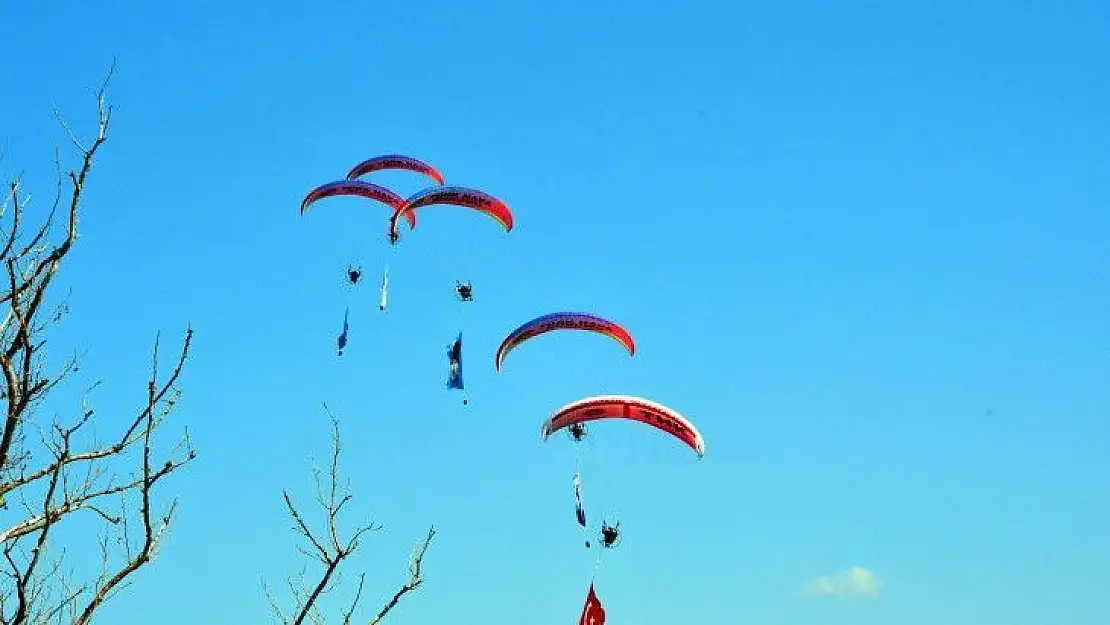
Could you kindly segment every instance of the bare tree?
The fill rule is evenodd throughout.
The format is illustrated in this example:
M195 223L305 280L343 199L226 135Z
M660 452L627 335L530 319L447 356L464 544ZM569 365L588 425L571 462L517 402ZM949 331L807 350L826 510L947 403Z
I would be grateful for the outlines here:
M284 625L300 625L308 620L317 625L322 625L326 620L320 605L322 596L336 589L341 581L340 564L357 551L364 533L379 530L380 526L370 523L359 527L347 538L341 538L338 519L343 507L353 499L347 486L340 487L339 464L342 443L336 418L324 405L332 424L332 451L326 484L320 469L314 465L313 474L316 487L316 501L326 518L324 529L313 531L295 505L288 491L283 491L284 501L295 531L304 542L297 549L309 559L317 562L323 568L315 584L306 583L303 568L300 574L286 580L294 603L289 611L284 610L263 581L263 588L277 621ZM369 620L369 625L379 625L404 596L418 588L423 582L423 559L436 532L433 525L418 544L411 558L408 578ZM341 613L339 623L350 625L361 600L365 578L364 572L359 577L353 597Z
M88 142L81 141L55 108L55 116L80 157L78 169L63 173L58 149L54 156L58 182L53 203L37 225L28 226L24 221L35 210L21 187L21 174L11 181L0 206L0 260L8 275L0 292L0 304L6 311L0 324L0 407L5 411L0 446L0 603L0 625L87 624L139 569L151 562L173 516L176 502L157 510L152 498L156 484L196 457L187 436L169 450L158 453L155 436L173 410L180 394L177 384L189 353L193 330L187 330L181 349L167 377L159 376L159 341L155 337L151 375L135 414L120 419L117 432L105 442L98 441L93 426L101 422L89 404L89 394L100 382L94 383L73 407L74 417L47 416L45 403L59 385L79 369L76 356L52 368L43 349L46 334L69 310L64 300L54 301L52 286L78 236L78 213L94 159L107 140L112 111L105 98L107 77L96 93L97 119L96 135ZM66 548L51 549L58 542L78 552L76 557L66 558Z

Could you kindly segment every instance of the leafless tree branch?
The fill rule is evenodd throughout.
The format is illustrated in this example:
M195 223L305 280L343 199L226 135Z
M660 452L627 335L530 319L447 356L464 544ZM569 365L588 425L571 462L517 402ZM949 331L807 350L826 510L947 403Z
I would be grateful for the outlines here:
M382 607L374 618L370 620L369 625L378 625L399 602L405 595L417 589L423 582L423 575L422 566L425 555L436 533L435 526L431 526L424 539L418 545L410 561L410 574L409 578Z
M325 528L313 532L293 501L288 491L283 491L284 501L295 531L305 543L298 548L301 553L323 567L318 580L310 589L303 582L303 570L301 578L288 580L294 608L288 613L283 609L263 581L263 588L275 617L282 625L300 625L308 619L315 623L325 623L319 607L320 598L333 589L338 581L340 564L356 552L365 533L378 530L380 526L370 523L357 528L349 538L343 538L339 526L339 514L354 496L340 485L339 461L342 445L337 419L324 405L332 423L332 451L326 480L318 469L313 470L318 506L324 511L326 519ZM418 588L423 581L422 570L423 560L435 532L433 527L417 548L410 564L410 577L370 621L370 625L378 625L406 594ZM361 574L353 598L341 614L341 622L345 625L351 624L364 591L365 575Z
M113 110L104 95L115 64L96 92L97 122L95 137L83 142L57 110L53 111L67 138L80 154L80 167L63 175L60 154L54 150L58 183L53 203L38 226L26 227L31 205L19 175L10 183L0 209L0 257L7 276L0 284L0 400L0 507L10 509L17 502L22 510L6 527L0 525L0 549L5 569L0 575L0 625L89 624L100 608L142 567L151 561L176 511L176 501L159 511L152 498L157 484L197 457L186 432L179 444L165 453L159 452L155 435L173 411L180 396L178 382L189 356L194 331L190 327L168 377L159 376L159 338L155 339L152 368L143 403L107 444L98 444L91 430L97 415L84 398L78 416L69 422L58 416L44 421L42 405L48 395L79 369L76 356L51 373L43 350L47 333L68 312L64 301L53 305L52 285L78 236L78 214L97 152L106 143ZM50 549L55 542L99 535L100 571L79 571L89 581L73 583L74 572L65 566L65 549ZM55 219L64 205L68 210L60 238L55 232ZM141 527L138 543L131 541L135 524ZM76 568L91 569L86 557ZM28 434L37 432L37 444Z

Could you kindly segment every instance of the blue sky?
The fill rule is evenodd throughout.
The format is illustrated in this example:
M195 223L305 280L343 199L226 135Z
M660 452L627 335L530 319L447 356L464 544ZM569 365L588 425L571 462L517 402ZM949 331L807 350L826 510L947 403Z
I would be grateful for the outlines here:
M201 457L163 492L180 496L181 514L157 561L102 616L115 623L261 623L268 610L258 582L276 584L300 567L280 490L310 499L310 459L327 453L326 399L340 418L358 514L383 524L348 571L366 570L374 607L403 579L408 551L430 522L441 531L427 559L427 585L391 617L393 625L459 621L572 623L595 563L572 519L573 450L564 436L541 443L538 426L554 407L597 392L637 394L669 404L695 420L708 441L704 460L649 429L619 423L596 427L582 460L589 514L620 516L626 539L605 561L596 582L611 623L753 623L786 625L1103 624L1110 613L1110 281L1110 102L1108 6L1101 2L732 3L276 2L22 3L3 19L0 106L5 178L20 170L42 206L51 191L51 149L62 138L50 113L55 102L80 130L92 127L90 92L115 56L116 125L90 182L80 242L64 280L74 312L50 340L58 351L88 350L83 371L106 381L95 397L106 425L139 403L153 333L172 343L190 322L198 333L176 427L188 425ZM507 200L517 215L512 234L463 209L429 208L391 263L391 309L376 310L385 211L352 199L332 200L302 219L296 211L303 194L367 157L391 151L433 161L452 183L475 186ZM625 323L639 344L634 359L598 336L547 336L517 350L497 375L491 363L499 338L531 316L581 308ZM809 596L805 584L856 565L883 579L879 598ZM445 389L445 347L461 328L470 406ZM474 281L476 300L463 316L450 291L457 277ZM370 277L358 290L343 287L343 269L361 261ZM407 194L422 187L417 176L390 174L379 180ZM342 361L333 346L348 305L352 340Z

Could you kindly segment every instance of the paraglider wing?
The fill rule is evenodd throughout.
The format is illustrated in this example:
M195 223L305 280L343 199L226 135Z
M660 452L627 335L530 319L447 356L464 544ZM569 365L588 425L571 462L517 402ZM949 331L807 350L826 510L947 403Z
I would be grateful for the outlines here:
M323 199L338 196L357 196L377 201L387 205L394 209L394 216L391 224L395 225L396 214L405 204L404 198L387 188L371 183L360 180L345 180L324 184L312 190L303 200L300 209L302 216L311 204ZM405 215L411 229L416 227L415 213L409 213Z
M580 330L593 332L605 335L621 343L631 356L635 354L635 343L629 332L624 328L610 320L586 313L574 312L559 312L542 316L527 322L510 333L501 343L495 355L495 369L499 371L506 356L519 345L532 338L556 330Z
M432 179L439 185L443 185L445 181L443 176L434 166L412 157L396 154L388 154L370 158L354 166L347 175L347 180L353 180L376 171L391 169L398 169L410 171L422 174Z
M546 441L554 432L571 425L601 419L619 418L637 421L661 430L677 438L693 449L701 458L705 453L705 444L701 435L692 423L680 414L667 406L643 398L621 395L587 397L558 409L545 423L542 430L542 438Z
M514 217L509 207L501 200L484 192L474 189L456 186L442 186L429 188L417 193L406 200L403 207L395 213L392 219L391 230L396 231L396 220L403 215L407 218L418 208L437 204L452 205L474 209L491 217L497 221L508 231L512 230L514 223Z

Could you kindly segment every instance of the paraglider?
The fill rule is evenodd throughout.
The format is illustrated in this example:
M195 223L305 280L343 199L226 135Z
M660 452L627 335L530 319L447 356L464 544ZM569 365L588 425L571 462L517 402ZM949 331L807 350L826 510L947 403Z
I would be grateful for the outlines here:
M606 336L616 341L626 349L630 356L635 354L635 343L630 333L622 326L610 320L584 312L557 312L538 317L523 324L507 335L499 346L495 356L495 369L500 371L503 362L509 353L528 340L547 333L559 330L576 330L592 332Z
M646 424L676 437L694 450L699 458L703 456L705 445L701 435L690 421L671 408L643 398L623 395L604 395L584 398L557 409L543 425L541 436L545 441L555 432L565 429L574 442L581 442L586 436L586 422L604 419L626 419ZM619 522L613 524L603 521L600 530L600 542L603 550L614 548L620 541ZM581 497L579 470L576 468L574 479L576 502L576 513L579 524L585 528L585 513ZM585 546L590 547L588 539Z
M545 441L556 431L573 425L601 419L626 419L645 424L667 433L681 441L695 451L699 458L704 456L705 444L701 434L689 420L671 408L643 398L624 395L605 395L585 398L571 403L555 411L544 424L542 430L542 437Z
M444 185L444 177L434 166L412 157L396 154L388 154L370 158L354 166L347 175L347 180L353 180L376 171L392 169L406 170L422 174L432 179L439 185Z
M473 300L472 287L469 281L456 281L456 294L459 299L464 302L469 302Z
M390 219L388 235L391 244L395 243L400 235L397 224L399 218L411 219L417 209L437 204L458 206L471 209L490 216L503 226L507 231L511 231L513 226L513 214L507 205L501 200L480 190L458 186L438 186L425 189L408 198ZM472 301L472 288L468 281L462 289L462 283L456 286L456 294L465 302Z
M600 539L602 547L609 549L616 547L620 540L619 521L613 525L610 525L603 520L600 532Z

